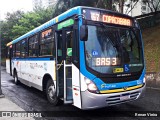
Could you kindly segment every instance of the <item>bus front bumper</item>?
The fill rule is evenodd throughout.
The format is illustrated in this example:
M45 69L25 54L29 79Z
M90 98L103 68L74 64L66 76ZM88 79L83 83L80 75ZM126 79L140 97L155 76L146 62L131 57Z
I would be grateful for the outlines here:
M138 89L137 89L130 91L116 93L104 94L96 94L92 93L87 90L83 92L81 92L82 94L81 93L82 101L82 108L80 108L85 110L90 109L95 109L104 107L114 105L123 103L138 99L139 98L144 96L145 90L145 84L144 86Z

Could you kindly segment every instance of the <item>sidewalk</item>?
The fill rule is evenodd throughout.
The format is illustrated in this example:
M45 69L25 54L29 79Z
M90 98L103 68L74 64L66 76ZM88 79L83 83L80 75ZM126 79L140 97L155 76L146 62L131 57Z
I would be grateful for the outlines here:
M0 120L34 120L34 118L32 117L24 117L27 112L25 112L25 110L20 107L16 104L7 98L7 94L6 97L4 94L4 97L1 97L0 95ZM1 79L2 77L2 73L4 69L5 71L5 67L3 66L1 66L1 73L0 71L1 75ZM13 114L16 113L18 114ZM12 116L14 117L9 117Z
M20 113L24 111L25 114L25 110L24 110L14 103L7 98L3 97L4 98L0 98L0 120L35 120L33 118L29 117L15 117L17 116L13 117L10 117L11 113L13 115L12 111L13 112L21 111L20 112ZM8 113L7 112L8 110L9 112ZM6 116L6 112L7 114L7 115ZM1 117L2 116L4 117Z

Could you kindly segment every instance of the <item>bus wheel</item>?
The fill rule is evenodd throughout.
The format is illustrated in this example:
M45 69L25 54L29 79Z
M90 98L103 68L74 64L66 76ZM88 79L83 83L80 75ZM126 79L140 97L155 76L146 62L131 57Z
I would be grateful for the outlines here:
M54 105L57 105L58 101L58 99L56 95L56 90L53 82L50 78L50 80L48 80L46 87L46 92L47 98L50 103Z
M17 72L15 70L14 77L14 81L17 86L19 83Z

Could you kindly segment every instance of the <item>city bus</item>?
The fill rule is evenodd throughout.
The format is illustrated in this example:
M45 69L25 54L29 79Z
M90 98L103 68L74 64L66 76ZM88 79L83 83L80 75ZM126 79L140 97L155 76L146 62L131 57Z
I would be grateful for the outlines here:
M48 100L52 105L57 105L59 101L63 101L64 104L71 104L83 110L100 108L136 100L144 95L145 87L145 68L142 36L139 25L135 19L129 16L112 11L96 8L79 6L71 9L54 18L40 26L34 29L12 41L7 44L7 48L6 71L13 76L15 84L22 83L30 87L33 87L45 93Z

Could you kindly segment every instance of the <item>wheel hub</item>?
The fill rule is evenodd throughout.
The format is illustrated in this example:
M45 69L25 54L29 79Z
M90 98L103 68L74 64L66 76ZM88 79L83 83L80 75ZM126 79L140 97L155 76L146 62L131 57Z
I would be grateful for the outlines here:
M55 95L55 90L54 86L50 86L48 90L48 94L51 99L53 100Z

